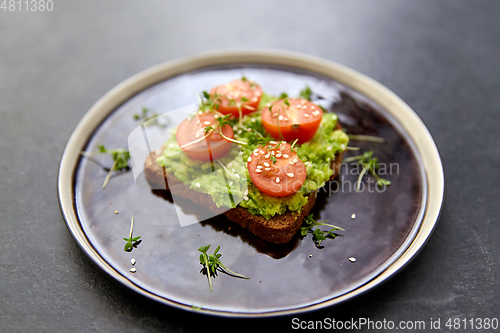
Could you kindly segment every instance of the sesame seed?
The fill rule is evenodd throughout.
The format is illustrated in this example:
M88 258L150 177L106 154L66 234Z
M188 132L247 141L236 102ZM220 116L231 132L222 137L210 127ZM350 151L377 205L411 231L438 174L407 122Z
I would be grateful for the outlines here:
M257 169L262 169L264 167L262 166L257 166Z
M293 162L296 163L299 161L295 158L294 160L293 158Z
M287 173L287 176L292 177L294 177L294 174L292 173Z
M205 121L204 124L205 125L210 125L210 122L209 121Z
M266 106L266 107L270 107L271 105L271 103L267 103Z
M275 155L274 149L272 152L271 150L271 154L274 155Z
M252 160L251 156L249 156L247 160L249 162L253 161Z
M131 265L133 265L133 267L136 263L136 259L132 258L131 261Z
M237 132L237 134L242 134L242 129L239 129Z
M259 148L257 148L253 151L256 152L260 151L259 150Z
M202 111L198 111L198 114L201 115L204 113Z
M270 157L270 153L269 153L263 157L268 158Z
M240 178L239 174L235 174L236 179L237 178Z
M245 201L248 201L249 199L249 197L245 195L244 198Z
M199 138L200 134L197 132L195 136L195 138Z
M302 109L306 109L307 107L308 106L304 105L303 104Z
M351 263L355 263L356 262L356 258L352 257L350 257L349 260Z
M262 172L262 169L255 169L255 172L260 173Z
M270 141L269 143L273 144L277 144L277 142L275 141Z
M275 183L279 183L280 182L280 178L278 176L275 181L277 182Z
M130 271L132 273L136 273L137 269L136 271L136 268L130 268L129 272Z
M289 158L289 155L285 154L283 154L284 159L285 158Z
M231 181L229 184L229 186L232 186L233 182Z
M263 170L269 171L272 169L270 168L266 168Z
M198 119L196 124L199 125L200 125L200 120Z
M115 214L118 214L119 213L117 209L115 212Z
M196 183L196 187L200 188L201 184L200 186L200 183Z
M259 98L255 97L254 96L253 101L257 101L258 99Z
M253 152L254 156L259 156L258 152L254 152L254 154Z
M271 116L276 117L278 116L278 113L275 113Z
M247 132L251 132L252 130L253 129L249 128L248 127Z
M331 151L332 150L332 146L330 146L326 148L327 151Z
M267 167L271 166L270 165L269 163L265 162L264 161L264 165Z
M355 220L354 219L356 218L356 214L354 212L351 216L351 219Z
M293 161L289 161L289 164L294 165L295 163Z
M285 118L281 115L278 117L279 121L281 121Z
M306 113L304 116L305 118L309 118L310 116L310 115Z
M345 144L341 144L341 149L343 150L347 149L346 148Z
M316 110L314 109L317 107L313 106L311 108L312 110Z
M261 150L259 150L259 153L263 155L265 154L265 152Z
M249 191L247 190L249 189L245 190L244 195L248 195Z
M276 156L277 158L278 156L278 158L282 156L282 154L281 153L277 153Z
M289 119L288 118L284 118L284 121L289 121Z
M228 163L227 167L231 168L232 166L232 162Z
M256 120L257 119L253 118L252 117L251 122L256 122Z

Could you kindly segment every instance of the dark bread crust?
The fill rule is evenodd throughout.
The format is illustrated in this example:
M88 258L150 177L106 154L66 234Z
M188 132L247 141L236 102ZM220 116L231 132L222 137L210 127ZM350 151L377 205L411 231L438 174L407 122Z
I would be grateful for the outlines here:
M289 242L300 228L304 219L315 205L317 191L308 194L308 203L301 208L300 212L296 212L288 211L281 215L276 215L267 220L263 216L251 214L247 209L240 207L227 210L227 208L218 208L213 201L210 195L194 190L183 184L172 174L166 173L164 168L160 166L155 162L157 157L163 153L163 146L161 148L151 153L145 160L145 172L146 178L150 183L161 186L161 189L170 190L170 186L175 186L175 195L192 200L194 202L207 208L215 214L223 214L230 220L247 229L257 236L269 242L277 244L283 244ZM337 177L339 173L343 156L343 152L341 152L332 163L331 168L335 171L330 180ZM336 129L342 128L337 121Z

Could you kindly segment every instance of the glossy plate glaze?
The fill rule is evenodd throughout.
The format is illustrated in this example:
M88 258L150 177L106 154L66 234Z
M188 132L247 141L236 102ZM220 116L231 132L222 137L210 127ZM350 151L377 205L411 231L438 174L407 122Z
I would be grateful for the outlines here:
M432 138L414 112L396 96L383 87L360 74L323 60L287 53L250 51L206 55L161 65L142 73L118 86L96 104L83 119L71 137L62 159L59 177L59 195L61 210L69 229L81 247L104 271L129 288L158 301L189 310L222 315L247 316L264 316L305 311L337 303L354 296L380 283L397 271L414 256L427 240L436 224L442 204L444 188L441 163ZM383 191L372 185L360 192L353 190L358 171L353 164L344 167L341 176L321 191L313 211L316 219L325 219L345 229L341 237L324 240L321 248L316 247L310 234L302 239L298 234L290 243L278 246L263 241L222 217L184 227L180 227L169 193L137 186L130 171L114 176L104 191L101 187L106 173L100 164L110 164L110 157L100 156L95 159L79 158L81 150L96 150L98 143L110 147L125 147L129 133L139 125L132 117L144 105L162 113L197 102L195 93L238 77L243 73L260 84L267 93L276 94L285 91L294 97L307 84L321 97L320 103L339 115L340 121L348 133L385 137L386 143L352 141L350 145L374 151L387 168L383 177L391 180L392 185ZM220 245L223 263L234 270L251 278L244 280L220 274L212 280L213 292L209 291L206 276L200 274L198 247L209 244ZM142 236L142 243L130 253L123 250L132 214L135 218L134 235ZM131 257L136 260L137 273L129 273ZM188 215L190 203L186 202L183 208Z

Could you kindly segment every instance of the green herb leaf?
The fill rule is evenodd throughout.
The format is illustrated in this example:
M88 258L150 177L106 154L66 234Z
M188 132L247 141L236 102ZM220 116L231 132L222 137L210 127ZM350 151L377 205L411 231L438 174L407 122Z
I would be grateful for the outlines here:
M319 222L315 221L312 214L310 214L304 218L304 222L308 225L301 228L301 235L305 237L312 228L317 227L312 231L313 237L313 242L317 242L317 246L320 247L322 241L328 238L335 238L337 235L333 232L339 230L346 231L339 227L325 223L328 221L323 221ZM320 230L319 226L326 226L332 228L328 231Z
M299 95L300 97L305 99L311 101L311 97L312 91L309 86L307 86L302 90L301 90Z
M272 154L270 158L274 165L277 161L277 160L275 156L273 155Z
M278 99L284 99L288 97L288 94L284 92L282 92L279 97Z

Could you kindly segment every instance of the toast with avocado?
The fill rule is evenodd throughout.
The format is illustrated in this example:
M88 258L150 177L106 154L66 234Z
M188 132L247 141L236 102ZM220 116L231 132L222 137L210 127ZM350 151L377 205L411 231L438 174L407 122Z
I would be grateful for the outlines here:
M173 130L171 136L163 146L149 155L145 162L145 174L148 181L169 190L175 185L176 195L190 200L209 209L216 214L224 214L227 218L268 242L279 244L288 243L300 228L303 220L314 206L317 190L338 175L343 155L349 140L343 131L335 114L327 112L307 98L276 98L266 94L258 84L245 78L214 87L209 93L204 92L204 98L197 113L189 117ZM220 185L211 171L216 160L224 169L226 184ZM235 197L243 198L235 208L227 200L228 188Z

